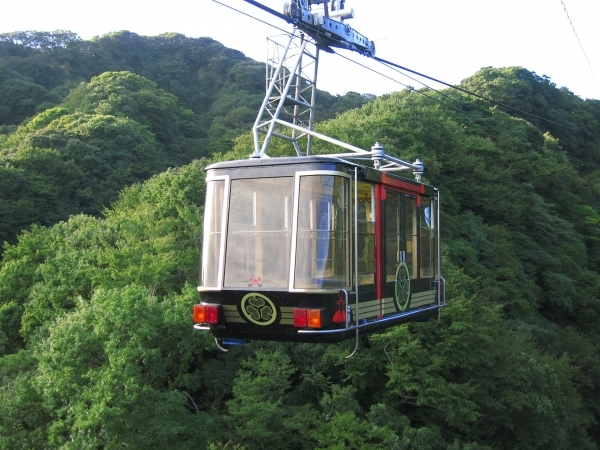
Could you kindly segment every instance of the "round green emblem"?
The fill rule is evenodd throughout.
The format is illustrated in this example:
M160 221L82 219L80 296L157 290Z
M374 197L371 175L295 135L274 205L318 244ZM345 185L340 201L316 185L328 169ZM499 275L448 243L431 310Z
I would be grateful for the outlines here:
M263 326L271 325L277 318L277 311L273 302L267 297L259 293L249 293L242 298L241 307L242 312L246 319L255 324Z
M410 303L410 277L408 267L405 261L401 261L397 266L395 284L395 301L397 306L400 311L405 311L408 307Z

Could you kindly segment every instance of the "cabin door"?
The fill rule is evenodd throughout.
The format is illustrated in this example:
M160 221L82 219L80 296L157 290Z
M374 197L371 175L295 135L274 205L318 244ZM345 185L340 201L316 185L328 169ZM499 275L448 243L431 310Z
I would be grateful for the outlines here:
M411 294L411 280L417 278L418 270L417 245L417 197L386 189L382 200L383 224L382 228L383 234L383 276L382 315L393 314L407 310L410 306Z

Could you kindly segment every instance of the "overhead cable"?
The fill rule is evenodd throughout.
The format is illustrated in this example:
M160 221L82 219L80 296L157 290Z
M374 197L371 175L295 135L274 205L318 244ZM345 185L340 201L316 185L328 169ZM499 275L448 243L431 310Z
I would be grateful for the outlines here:
M481 99L505 108L507 108L538 119L561 127L567 129L588 135L589 137L589 133L575 128L570 127L534 114L486 97L455 85L450 84L440 80L402 66L375 56L373 59L386 65L390 65L417 75L441 84L451 88Z
M561 3L569 21L576 37L580 47L588 65L593 76L597 86L600 87L600 84L599 84L595 74L587 56L577 32L568 12L564 3L563 0L561 0Z
M292 34L288 31L278 27L270 23L244 12L217 0L212 0L212 1L230 9L241 14L251 18L262 23L278 30L281 31L286 34L290 35ZM252 2L252 4L258 3L256 2Z
M482 117L477 117L467 113L459 108L450 105L421 91L417 90L410 86L408 86L401 82L377 71L352 59L338 53L335 54L351 62L369 70L401 85L404 86L411 91L424 96L453 110L476 121L497 129L514 137L519 138L515 133L506 127L500 127L497 120L492 117L491 120L483 115L483 111L461 102L442 92L433 88L393 67L385 66L413 80L439 95L459 104L461 107L469 109L482 115ZM525 135L525 139L531 144L539 148L544 148L534 141Z
M587 135L588 136L594 136L587 132L571 127L537 115L506 104L478 94L458 86L451 84L384 59L376 56L371 57L386 66L391 66L411 73L459 91L464 93L491 103L520 113L560 127L566 129ZM290 35L290 32L260 19L256 17L225 4L217 0L212 0L219 4L276 29ZM253 0L243 0L271 14L277 12ZM352 61L366 68L406 87L410 87L357 62ZM338 53L331 51L339 56L343 56ZM284 16L286 21L289 23L288 18ZM277 13L276 16L280 17L281 14Z
M413 92L417 93L445 106L452 109L477 121L483 120L482 118L476 117L464 112L458 108L448 104L442 101L423 92L418 90L376 70L349 58L339 53L334 52L334 54L364 68L388 79L394 82L403 86ZM458 103L462 106L471 109L469 106L462 103L454 99L450 98L453 101ZM429 89L443 95L438 91L427 86L425 86ZM422 84L419 80L414 80Z

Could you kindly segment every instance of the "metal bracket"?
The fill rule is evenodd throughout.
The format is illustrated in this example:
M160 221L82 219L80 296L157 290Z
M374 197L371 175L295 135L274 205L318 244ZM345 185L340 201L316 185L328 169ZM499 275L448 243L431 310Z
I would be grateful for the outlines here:
M217 338L215 338L215 343L217 347L217 348L223 352L229 352L229 350L221 346L221 344L219 343Z
M311 42L305 34L300 32L298 37L295 29L286 45L268 38L270 56L266 67L267 73L267 91L253 128L255 149L252 158L260 158L266 155L267 148L272 137L277 137L292 142L298 156L311 154L312 136L306 132L314 129L314 117L316 94L316 81L318 69L319 49L315 47L314 51L309 51L308 46ZM291 132L286 134L276 130L277 126L291 128ZM306 138L306 146L302 149L301 142L302 138Z
M271 39L267 40L271 48L267 67L267 87L266 94L253 127L254 151L250 158L259 158L268 157L267 151L272 138L278 138L292 143L297 156L311 155L352 160L369 160L373 162L375 169L382 171L393 171L412 170L417 182L421 182L424 170L424 166L420 159L411 163L386 154L383 146L378 141L369 151L314 131L316 90L319 56L319 47L313 39L296 29L285 44ZM322 140L342 149L342 153L328 153L314 154L313 139Z
M355 324L356 328L355 341L355 347L352 353L344 358L348 359L355 355L358 349L359 343L359 290L358 267L358 227L354 226L354 261L355 295ZM354 206L355 224L358 224L358 168L355 166L354 175Z

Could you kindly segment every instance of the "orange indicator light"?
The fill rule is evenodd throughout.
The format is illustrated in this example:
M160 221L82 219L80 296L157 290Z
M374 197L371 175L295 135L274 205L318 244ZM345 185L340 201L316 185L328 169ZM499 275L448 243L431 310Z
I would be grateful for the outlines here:
M194 323L206 323L206 309L205 305L194 305L193 312L193 319Z
M309 309L307 311L308 325L306 325L310 328L321 328L322 326L322 310L318 309L317 310L313 310Z
M217 324L219 321L219 305L209 305L200 304L194 305L193 314L193 319L194 323L202 323Z

